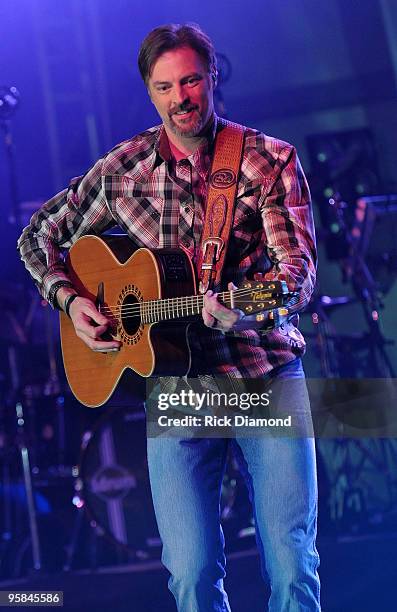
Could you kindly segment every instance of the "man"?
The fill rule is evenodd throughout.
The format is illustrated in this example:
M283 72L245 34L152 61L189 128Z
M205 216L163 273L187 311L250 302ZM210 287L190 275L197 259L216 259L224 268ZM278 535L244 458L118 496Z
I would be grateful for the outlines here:
M77 296L60 258L60 249L67 248L84 233L101 233L118 223L139 245L151 248L184 246L196 263L204 219L206 190L216 136L225 126L214 114L213 93L218 78L213 44L197 25L169 25L154 29L142 43L138 63L151 100L163 123L117 146L94 165L90 171L44 205L18 240L21 256L44 297L54 305L67 310L79 337L94 351L122 350L122 342L102 338L109 322L88 299ZM313 438L273 437L182 439L167 437L148 439L148 460L155 511L163 544L163 561L171 574L169 585L181 612L231 610L222 584L225 573L224 541L219 519L219 495L228 444L234 444L251 494L263 570L269 577L272 590L268 608L273 611L319 611L318 555L315 546L317 497ZM293 146L245 127L245 139L228 254L222 277L223 286L262 271L285 279L290 290L299 290L299 300L291 309L292 314L303 308L310 298L315 278L315 253L314 232L308 188ZM304 351L303 337L291 322L262 335L263 322L221 305L212 289L204 296L203 323L196 325L191 337L197 364L206 363L212 372L238 378L299 379L304 384L300 358ZM307 397L304 392L298 397L290 398L291 410L307 412Z

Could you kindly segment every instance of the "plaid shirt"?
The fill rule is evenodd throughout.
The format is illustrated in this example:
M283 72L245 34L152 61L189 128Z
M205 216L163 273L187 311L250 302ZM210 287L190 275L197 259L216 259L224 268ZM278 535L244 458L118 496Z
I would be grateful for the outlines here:
M171 154L164 126L154 127L120 144L103 157L83 176L72 180L69 186L46 203L34 215L18 242L21 257L43 296L54 305L55 288L68 282L61 251L68 248L81 236L88 233L100 234L118 224L139 247L155 248L184 246L195 261L203 223L206 194L215 134L224 124L216 119L207 142L187 158L176 162ZM294 148L289 144L267 136L253 129L245 128L245 141L232 229L223 275L223 289L231 279L237 284L259 271L283 275L290 290L300 289L300 299L291 310L297 312L307 305L315 284L316 255L314 229L308 186ZM224 334L196 322L191 327L192 352L198 363L207 363L213 373L255 378L303 354L305 345L302 335L291 322L267 334L249 330Z

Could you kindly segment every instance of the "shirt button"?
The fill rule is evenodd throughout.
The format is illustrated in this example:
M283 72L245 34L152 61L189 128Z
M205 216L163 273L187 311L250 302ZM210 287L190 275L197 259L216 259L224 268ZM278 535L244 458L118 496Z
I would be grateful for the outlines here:
M184 209L185 212L188 213L190 212L190 208L189 206L185 206Z
M182 244L186 247L189 247L190 245L190 244L189 240L182 240Z

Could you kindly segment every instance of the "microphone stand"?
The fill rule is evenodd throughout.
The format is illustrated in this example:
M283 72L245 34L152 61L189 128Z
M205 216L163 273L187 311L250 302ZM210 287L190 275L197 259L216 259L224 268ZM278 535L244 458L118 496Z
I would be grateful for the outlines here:
M2 86L0 89L0 127L4 135L4 140L6 155L8 161L9 175L9 183L11 206L11 210L8 217L9 223L19 229L21 225L16 169L15 160L15 146L14 148L11 126L11 116L15 113L19 103L19 91L14 87L8 87Z
M21 458L22 471L26 495L28 516L32 547L33 565L34 570L38 571L42 569L41 553L34 493L31 470L30 455L25 428L25 418L23 405L18 396L21 388L21 381L19 375L19 364L16 354L15 347L10 347L9 352L10 368L13 373L13 396L16 401L15 405L17 424L17 443ZM11 208L8 218L9 223L18 233L21 228L21 217L20 213L15 158L15 149L13 141L11 126L11 119L16 111L19 104L19 93L16 87L0 86L0 127L4 135L4 142L9 171L9 181Z

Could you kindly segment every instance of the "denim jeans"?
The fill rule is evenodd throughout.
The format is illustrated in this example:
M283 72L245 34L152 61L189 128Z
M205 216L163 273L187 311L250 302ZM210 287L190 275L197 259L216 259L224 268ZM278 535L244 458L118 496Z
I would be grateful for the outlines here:
M231 610L223 584L226 564L223 533L220 523L220 493L229 443L233 445L248 487L253 507L258 547L261 556L262 572L270 580L271 592L268 609L272 612L312 612L320 610L319 596L320 586L317 571L319 559L315 546L317 510L317 488L314 439L309 437L273 437L265 437L225 439L221 438L148 438L148 462L155 511L163 546L163 563L170 573L169 587L175 598L179 612L225 612ZM274 371L273 377L277 379L297 379L301 381L303 391L290 398L290 411L301 411L309 408L302 364L298 359Z

